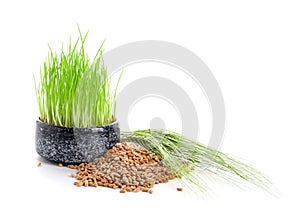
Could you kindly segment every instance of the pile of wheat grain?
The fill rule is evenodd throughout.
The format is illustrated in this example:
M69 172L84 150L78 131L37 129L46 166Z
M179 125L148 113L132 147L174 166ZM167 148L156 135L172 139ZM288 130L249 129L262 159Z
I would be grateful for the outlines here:
M83 163L77 166L75 165L69 165L69 168L78 169L76 174L74 177L78 180L73 185L80 186L91 186L95 187L100 186L109 187L115 189L119 188L121 193L130 192L137 192L141 191L151 193L153 193L153 190L154 184L163 183L167 182L175 177L160 161L159 157L155 154L143 148L128 144L124 144L118 143L102 157L95 160L91 163Z

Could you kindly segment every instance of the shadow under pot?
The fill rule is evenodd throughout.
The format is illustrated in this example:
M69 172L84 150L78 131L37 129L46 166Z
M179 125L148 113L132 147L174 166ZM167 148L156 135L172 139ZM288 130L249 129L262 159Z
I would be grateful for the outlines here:
M107 125L89 128L71 128L51 125L38 120L36 123L36 150L39 155L45 159L59 163L72 164L78 164L84 162L90 162L97 158L102 156L117 143L120 142L120 129L117 121Z

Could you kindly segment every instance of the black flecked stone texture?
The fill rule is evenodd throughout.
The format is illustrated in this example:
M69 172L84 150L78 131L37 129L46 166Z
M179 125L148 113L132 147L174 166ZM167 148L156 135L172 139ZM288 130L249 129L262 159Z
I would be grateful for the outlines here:
M120 130L118 122L115 122L108 125L98 127L86 128L71 128L51 125L38 120L36 123L36 150L39 155L45 159L59 163L71 164L75 164L92 161L96 158L103 156L107 150L113 147L116 143L120 142Z

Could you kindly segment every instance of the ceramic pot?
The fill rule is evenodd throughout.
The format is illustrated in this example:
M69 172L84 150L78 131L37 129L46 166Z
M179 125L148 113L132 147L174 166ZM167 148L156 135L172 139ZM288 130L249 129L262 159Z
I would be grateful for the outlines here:
M38 120L36 123L36 150L39 155L45 159L59 163L70 164L75 164L92 161L96 158L103 156L107 150L113 147L116 143L120 142L120 131L118 121L107 125L89 128L71 128L51 125Z

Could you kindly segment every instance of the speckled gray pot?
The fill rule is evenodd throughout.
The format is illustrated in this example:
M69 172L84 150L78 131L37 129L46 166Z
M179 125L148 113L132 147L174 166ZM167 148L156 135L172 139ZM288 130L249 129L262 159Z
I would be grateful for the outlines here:
M102 155L115 144L120 141L120 131L118 122L115 122L108 125L90 128L70 128L50 125L39 120L36 123L36 150L39 155L48 160L67 164L71 163L75 164L85 162L89 162Z

